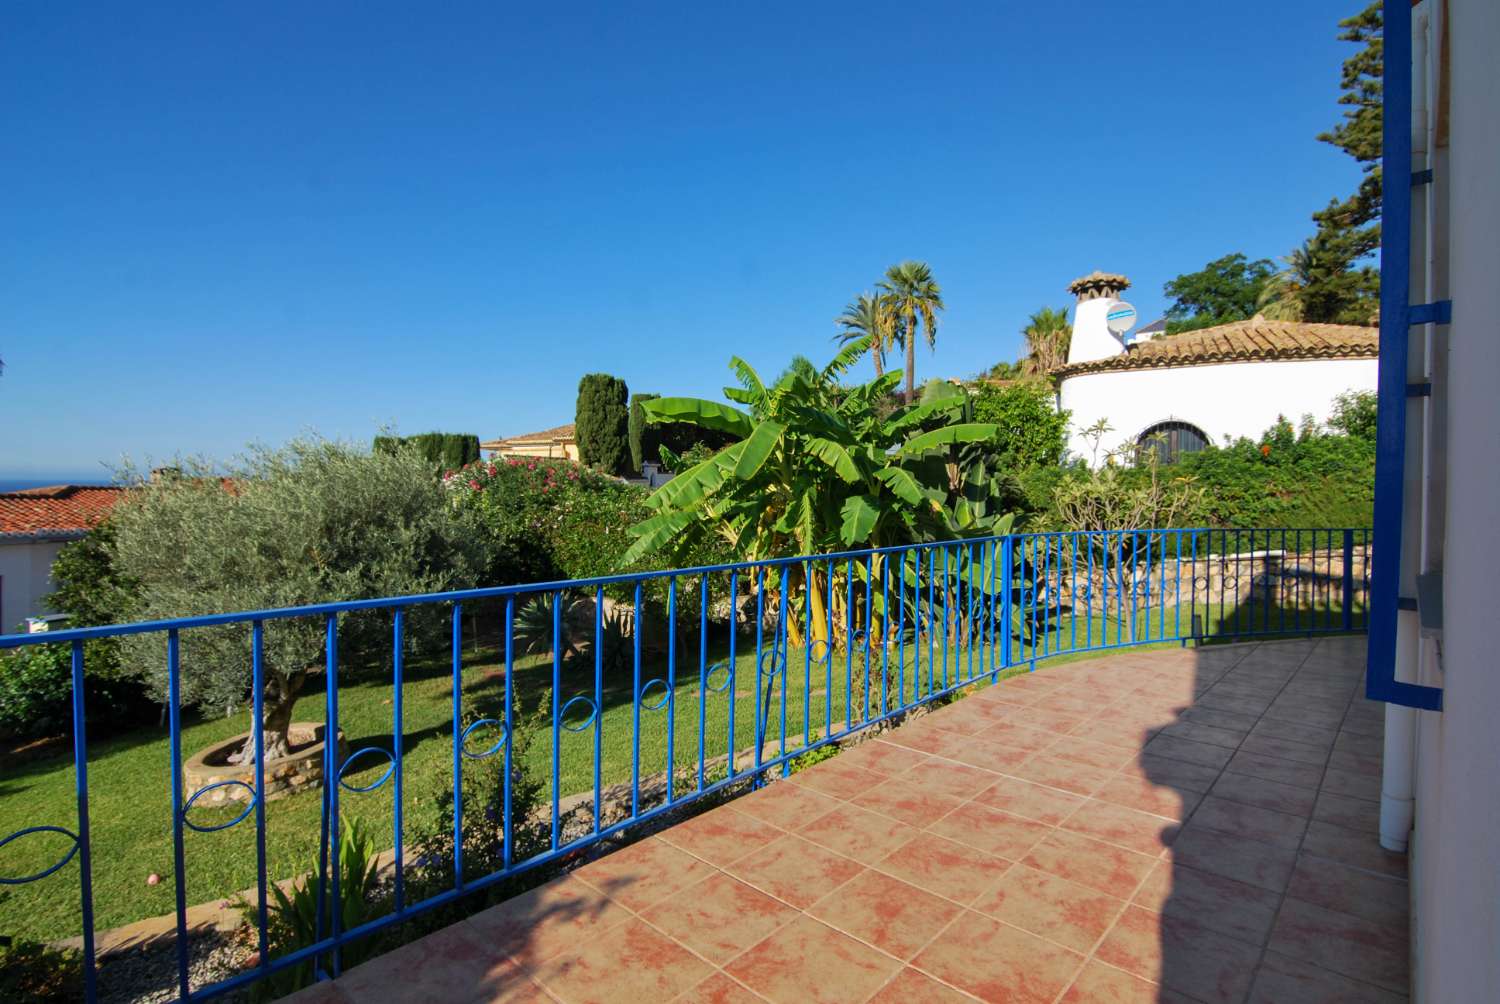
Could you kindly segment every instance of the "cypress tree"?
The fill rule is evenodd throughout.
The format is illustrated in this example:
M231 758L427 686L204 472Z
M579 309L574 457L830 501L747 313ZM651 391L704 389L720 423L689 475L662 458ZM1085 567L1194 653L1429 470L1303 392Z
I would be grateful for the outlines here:
M625 381L607 374L587 374L580 380L575 416L575 432L581 462L611 474L628 473L631 457L628 429L629 421L629 392Z

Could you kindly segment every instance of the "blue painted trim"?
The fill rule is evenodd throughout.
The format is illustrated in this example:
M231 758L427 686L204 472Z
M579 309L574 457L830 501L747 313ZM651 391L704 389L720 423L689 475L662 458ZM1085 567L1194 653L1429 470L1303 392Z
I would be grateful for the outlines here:
M1402 532L1409 340L1413 314L1409 303L1412 200L1410 177L1411 160L1412 74L1411 12L1409 0L1383 0L1384 21L1381 274L1376 464L1373 533L1376 545L1399 557ZM1375 561L1369 602L1366 689L1368 699L1433 710L1441 709L1441 690L1395 680L1395 651L1400 573L1400 560Z
M1440 300L1430 303L1410 305L1408 315L1408 325L1430 324L1451 324L1452 308L1452 300Z

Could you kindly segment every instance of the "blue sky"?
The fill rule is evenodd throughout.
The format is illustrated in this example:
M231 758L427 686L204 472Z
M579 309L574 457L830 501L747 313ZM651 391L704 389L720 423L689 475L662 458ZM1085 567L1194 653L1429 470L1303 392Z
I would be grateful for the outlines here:
M825 358L841 305L906 256L930 261L948 299L936 353L920 352L917 376L967 376L1018 352L1018 329L1037 306L1067 304L1066 282L1097 267L1128 274L1143 319L1160 314L1162 282L1234 249L1269 257L1285 253L1310 232L1309 213L1356 184L1358 165L1313 137L1336 120L1339 63L1350 47L1333 36L1359 0L1284 0L1257 6L1193 3L805 3L717 4L5 4L0 18L0 320L0 477L96 476L126 453L140 461L184 452L229 457L250 440L277 443L303 430L366 441L381 425L507 435L570 421L579 375L612 371L639 391L717 396L735 352L772 376L796 353Z

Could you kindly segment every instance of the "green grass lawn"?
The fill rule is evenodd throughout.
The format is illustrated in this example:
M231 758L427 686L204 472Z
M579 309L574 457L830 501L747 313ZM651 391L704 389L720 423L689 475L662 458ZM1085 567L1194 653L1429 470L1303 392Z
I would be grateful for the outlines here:
M169 750L164 729L146 728L91 742L88 766L96 928L102 930L174 910ZM755 741L755 639L738 639L732 691L719 671L700 701L698 644L688 642L679 653L672 699L657 710L640 710L640 772L644 777L665 771L669 733L679 769L698 764L700 734L706 759L724 755L730 745L729 714L734 709L734 747L743 751ZM447 653L434 651L427 659L409 658L403 690L404 808L406 816L427 812L452 784L452 675ZM794 647L788 651L788 672L774 682L766 756L779 753L783 693L786 707L786 750L794 751L832 719L834 730L863 718L866 696L864 650L834 653L831 689L828 668ZM73 829L76 819L71 752L61 743L53 750L0 764L0 835L44 823ZM217 833L185 832L187 902L192 905L231 895L256 883L254 816ZM74 936L79 930L78 858L45 880L0 891L0 934L49 940ZM308 791L266 804L267 871L273 880L308 871L318 849L321 798ZM341 669L339 721L352 749L392 746L392 681ZM606 786L630 781L636 740L630 664L605 672L599 781ZM979 646L945 646L936 638L905 647L906 669L900 674L895 647L887 654L886 679L893 693L900 675L911 697L914 648L922 677L942 687L945 653L949 682L983 673L986 654ZM1011 659L1023 665L1035 656L1131 637L1129 611L1125 623L1080 615L1055 619L1035 645L1012 639ZM558 791L561 797L593 790L595 728L576 732L561 730ZM503 705L504 668L493 647L466 651L462 685L467 702L497 710ZM58 834L23 837L0 850L0 874L30 875L58 860L68 843ZM392 845L393 785L363 793L340 792L341 814L361 819L384 847ZM551 700L552 664L544 655L517 661L514 683L526 709ZM244 714L224 719L188 716L182 734L185 755L247 729ZM1204 620L1205 635L1223 635L1233 624L1276 627L1281 613L1244 607ZM1192 622L1186 608L1137 613L1135 638L1158 638ZM551 712L522 766L551 793ZM566 669L560 690L562 701L594 691L594 667L588 663ZM368 755L347 779L354 785L372 783L385 770L385 760ZM320 690L299 700L295 719L322 722L325 699ZM873 716L878 714L882 656L877 645L870 652L869 697ZM664 653L643 658L641 682L667 675ZM238 810L194 809L195 822L228 820ZM495 740L483 730L470 737L470 748L481 749ZM463 762L466 770L498 769L496 759ZM727 641L710 648L709 663L727 659ZM645 698L654 703L665 691L657 686ZM89 708L91 721L108 712ZM577 725L587 712L569 717Z

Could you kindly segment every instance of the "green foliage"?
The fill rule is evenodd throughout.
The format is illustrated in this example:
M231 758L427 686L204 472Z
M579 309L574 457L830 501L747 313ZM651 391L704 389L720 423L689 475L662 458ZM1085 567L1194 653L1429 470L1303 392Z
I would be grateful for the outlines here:
M883 374L885 354L896 340L896 321L893 309L893 301L890 296L863 292L849 303L835 322L841 329L835 340L845 345L863 338L869 338L870 353L877 378Z
M835 744L830 743L816 748L793 758L789 762L790 771L792 774L799 773L825 761L832 759L838 755L840 748Z
M624 380L605 374L587 374L580 380L575 413L575 434L582 463L609 474L628 474L630 462L628 388Z
M631 540L627 527L647 515L647 491L565 459L509 459L473 464L443 481L457 510L471 515L482 528L480 535L488 560L485 570L485 583L495 585L589 577L616 572Z
M915 345L920 333L924 335L929 348L934 347L938 323L938 312L944 309L941 287L936 281L930 266L925 263L909 260L890 267L878 287L888 304L894 340L905 347L905 401L910 406L915 400ZM855 343L869 345L869 341Z
M1021 333L1025 341L1026 355L1021 361L1021 367L1028 376L1048 379L1052 371L1066 362L1071 338L1071 325L1068 319L1066 307L1056 309L1045 306L1031 315Z
M0 651L0 732L26 738L42 738L71 732L72 698L71 645L47 643ZM109 712L89 731L126 725L141 717L148 708L139 686L132 680L94 670L89 660L90 646L85 647L85 707L96 712Z
M1052 394L1047 385L1036 383L1017 383L1004 386L980 384L973 395L973 414L976 421L997 426L998 431L993 448L996 466L1013 475L1038 467L1054 467L1060 463L1066 444L1069 413L1055 409Z
M513 692L510 791L514 862L520 862L548 849L551 825L538 810L544 805L544 782L522 768L537 737L550 733L550 689L542 691L530 712L522 707L519 694ZM502 870L505 863L505 761L499 756L465 768L461 781L464 878L470 881ZM446 785L408 816L409 860L413 869L406 883L407 902L417 902L455 887L454 797L452 785ZM546 868L493 884L477 896L432 910L403 925L402 940L413 939L508 898L548 878ZM481 719L505 720L505 702L465 700L457 733ZM492 729L480 728L468 740L479 751L497 735Z
M650 414L745 431L745 438L679 475L648 498L654 515L631 528L637 538L626 560L707 536L719 537L743 560L981 533L984 527L957 525L969 508L958 505L948 471L951 450L966 443L992 442L997 430L992 424L954 422L967 400L963 394L911 405L884 419L874 405L892 389L901 374L889 373L866 384L844 389L837 381L868 347L867 339L851 343L820 371L794 367L769 389L750 366L737 358L730 362L742 386L725 390L726 398L748 407L748 412L709 401L666 399L645 404Z
M642 406L645 401L657 399L660 395L648 393L638 393L631 396L628 424L628 434L632 473L642 472L644 462L655 462L658 458L661 445L661 427L648 423Z
M340 903L334 905L341 911L341 929L347 931L385 915L392 908L389 899L382 894L376 861L377 849L357 817L347 817L338 847ZM268 888L275 902L269 913L268 935L271 948L276 955L289 954L319 941L319 912L324 913L320 929L331 930L331 918L319 908L319 859L313 858L311 872L295 882L290 896L274 882ZM273 1001L314 983L313 959L308 959L253 985L252 1000ZM369 937L348 944L341 949L341 962L346 969L379 954L379 942ZM254 904L240 903L247 922L256 923L257 910Z
M455 470L480 458L480 442L477 436L470 434L457 434L433 432L410 437L376 436L373 442L373 451L380 453L393 453L403 448L412 448L437 471L444 472Z
M83 1000L83 961L81 953L68 949L60 949L36 941L17 939L0 946L0 999L11 1004L59 1004Z
M1349 391L1335 396L1333 412L1327 423L1330 429L1341 434L1372 442L1376 439L1377 424L1378 396L1374 391Z
M1342 64L1340 105L1346 106L1342 122L1316 138L1342 149L1362 165L1364 174L1355 193L1343 200L1335 199L1312 217L1317 227L1315 234L1284 259L1286 267L1274 275L1263 291L1258 305L1268 318L1333 323L1370 324L1378 313L1379 274L1371 265L1361 264L1380 244L1383 30L1381 0L1372 0L1362 12L1341 21L1339 38L1360 48Z
M176 617L436 591L472 586L477 580L476 532L463 513L455 513L442 486L432 478L428 463L413 450L367 453L322 440L298 439L279 449L255 448L222 479L200 462L181 477L144 485L116 507L111 519L115 536L109 550L116 573L134 584L135 614L144 618ZM245 706L250 682L250 631L241 624L181 633L183 702L217 710ZM264 641L267 753L284 749L286 716L309 673L322 666L326 625L317 617L267 621ZM339 644L355 664L363 654L389 655L389 615L372 611L339 618ZM166 692L166 674L160 636L140 635L120 640L125 670L147 682L155 695ZM413 611L407 627L419 636L442 618Z
M1256 440L1242 439L1227 447L1213 447L1185 456L1172 468L1205 488L1205 515L1210 525L1248 527L1368 527L1373 519L1374 436L1321 433L1306 422L1300 433L1283 419Z
M1168 335L1250 318L1255 314L1262 290L1275 271L1274 265L1267 259L1250 260L1242 253L1236 252L1211 261L1199 271L1180 275L1164 284L1163 293L1174 301L1166 311Z

